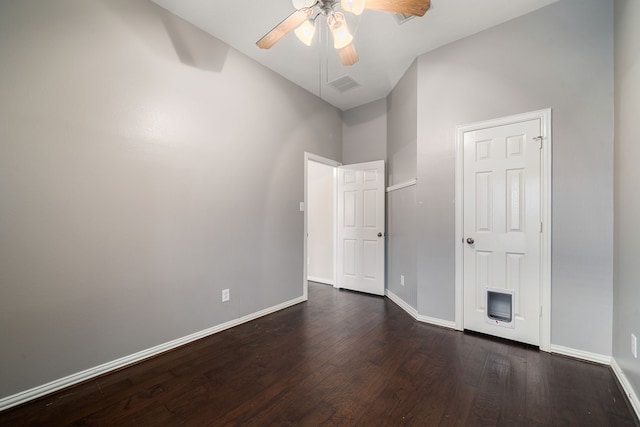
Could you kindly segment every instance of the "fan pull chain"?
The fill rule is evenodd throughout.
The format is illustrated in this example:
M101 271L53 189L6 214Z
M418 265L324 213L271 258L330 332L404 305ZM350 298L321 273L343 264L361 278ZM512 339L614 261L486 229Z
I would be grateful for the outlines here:
M319 45L318 52L318 77L319 89L318 94L319 92L319 98L322 99L322 63L323 39L323 35L324 31L323 31L322 27L319 28L318 47Z

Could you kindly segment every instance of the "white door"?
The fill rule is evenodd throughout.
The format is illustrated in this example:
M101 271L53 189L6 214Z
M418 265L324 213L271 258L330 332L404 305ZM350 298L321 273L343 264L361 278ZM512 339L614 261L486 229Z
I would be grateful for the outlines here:
M338 213L337 276L337 287L384 296L385 258L385 170L384 160L364 163L342 166L338 168L338 198L337 203Z
M541 124L539 119L467 132L463 135L464 153L464 186L463 190L464 216L463 290L464 296L464 328L488 334L539 346L541 303L540 299L541 191L540 167L541 163Z

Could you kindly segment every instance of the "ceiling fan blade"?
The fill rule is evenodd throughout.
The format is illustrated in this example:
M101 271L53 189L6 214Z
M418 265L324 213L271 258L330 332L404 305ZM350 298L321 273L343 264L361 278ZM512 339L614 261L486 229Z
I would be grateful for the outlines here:
M263 49L269 49L274 45L288 33L293 30L310 17L312 10L311 8L303 8L295 11L281 22L268 33L261 38L257 43L256 41L257 46Z
M355 64L359 59L358 55L356 51L353 41L343 48L338 49L342 64L346 66L350 66Z
M430 0L366 0L365 9L376 10L388 12L399 13L408 15L423 16L430 7Z

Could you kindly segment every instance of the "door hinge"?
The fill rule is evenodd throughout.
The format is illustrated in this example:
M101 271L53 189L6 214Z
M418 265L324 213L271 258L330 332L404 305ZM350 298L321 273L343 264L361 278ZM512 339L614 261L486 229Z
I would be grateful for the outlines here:
M542 317L543 313L543 309L542 306L540 306L539 317Z
M541 151L542 148L543 138L544 140L543 136L537 136L539 137L535 137L532 139L538 143L538 147Z
M544 232L543 231L543 224L541 220L540 225L540 233Z

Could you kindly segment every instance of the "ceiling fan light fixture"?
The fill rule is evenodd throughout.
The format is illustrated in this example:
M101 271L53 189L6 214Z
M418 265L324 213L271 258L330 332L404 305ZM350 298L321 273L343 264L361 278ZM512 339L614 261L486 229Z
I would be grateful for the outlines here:
M316 29L314 21L310 20L305 20L302 24L295 29L294 32L298 39L307 46L311 46Z
M339 12L335 12L327 18L327 22L331 30L333 36L335 49L341 49L345 47L350 44L353 40L353 36L350 32L343 14Z
M296 9L300 9L314 6L316 2L316 0L292 0L293 7Z
M341 6L344 11L352 13L356 15L360 15L364 11L366 0L341 0Z
M364 9L388 12L410 16L423 16L430 7L431 0L291 0L295 10L255 43L260 49L269 49L284 37L291 32L295 32L296 36L307 46L311 46L316 28L316 20L321 14L326 18L326 22L332 34L335 48L338 52L343 65L348 66L355 64L359 59L353 42L354 38L349 30L344 13L335 11L339 2L342 11L360 15ZM310 19L313 12L317 13L314 18Z

